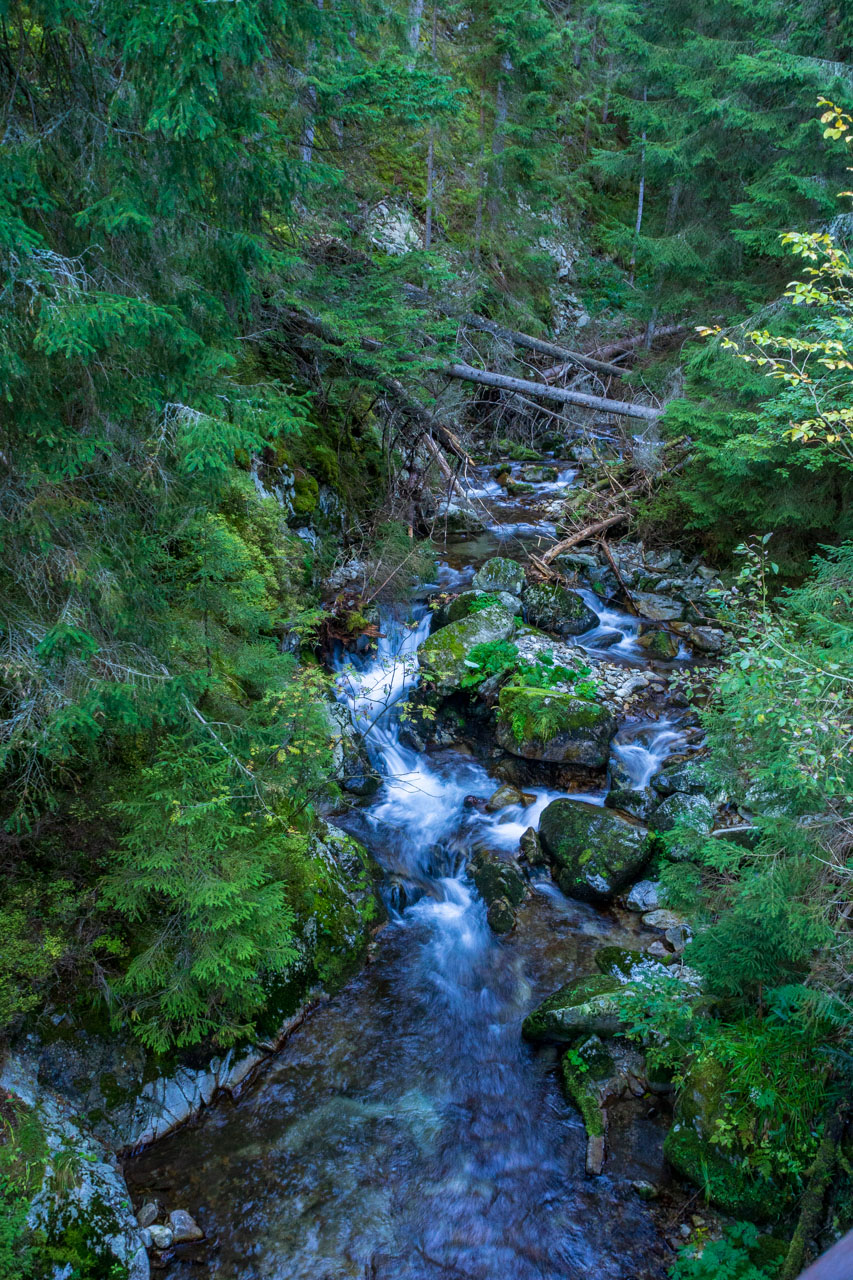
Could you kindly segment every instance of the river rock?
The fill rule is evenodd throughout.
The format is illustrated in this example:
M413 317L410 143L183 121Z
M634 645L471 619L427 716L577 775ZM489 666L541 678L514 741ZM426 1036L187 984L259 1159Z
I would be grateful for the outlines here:
M646 879L638 882L630 889L626 899L626 905L630 911L643 913L655 911L662 906L662 887L660 882Z
M525 880L514 863L489 850L478 850L473 856L469 865L471 876L480 895L488 906L498 899L506 899L511 906L516 906L523 900L526 890Z
M511 903L505 898L497 898L489 906L487 912L487 922L490 928L497 934L509 933L515 926L515 912Z
M659 832L667 832L678 826L683 826L702 834L709 834L713 827L714 817L714 808L705 796L674 793L662 801L655 811L651 821L653 828Z
M142 1206L137 1215L137 1222L140 1228L145 1228L149 1227L156 1222L159 1210L156 1202L147 1202Z
M547 806L540 819L539 834L545 849L556 865L558 884L568 896L594 902L606 902L636 879L651 855L651 842L647 831L607 810L591 804L558 798Z
M510 639L515 627L514 615L499 602L444 627L434 635L430 635L420 648L420 661L426 677L439 693L446 694L459 687L464 676L473 670L469 657L471 649L478 645Z
M659 794L649 787L638 790L631 788L611 788L605 799L605 807L620 810L646 822L652 813L661 802Z
M637 637L637 643L651 658L663 661L668 661L676 658L680 647L678 638L665 629L659 628L641 628Z
M491 813L497 812L510 806L521 805L525 807L533 804L535 797L533 793L522 792L508 784L504 784L495 791L487 800L485 806L485 811Z
M606 946L597 949L593 956L596 966L603 974L627 981L641 974L659 973L664 970L659 960L650 957L647 953L617 946Z
M525 571L516 561L503 557L492 557L476 573L473 580L474 587L486 592L494 592L505 591L515 597L520 597L525 581Z
M666 596L647 592L635 592L632 598L638 613L643 618L657 622L667 622L673 620L680 620L684 613L684 605L680 602Z
M549 860L543 849L536 829L532 826L527 828L520 838L520 855L531 868L547 866Z
M661 795L668 796L676 792L698 795L707 790L711 784L704 761L675 764L658 771L651 780L651 784Z
M557 584L542 583L527 587L523 597L528 619L532 625L561 635L579 635L598 625L598 617L586 604L580 595Z
M497 730L497 741L505 750L524 759L582 765L595 768L603 767L607 762L610 741L616 730L616 719L607 707L565 691L553 689L543 690L509 685L501 690L499 698L500 713Z
M526 1039L538 1042L567 1043L576 1040L580 1033L594 1033L600 1036L613 1036L622 1029L622 1023L613 997L623 984L618 979L601 974L593 974L573 979L544 1001L526 1017L522 1025L522 1033Z
M173 1242L173 1233L170 1227L164 1225L152 1224L149 1229L152 1245L156 1250L161 1251L169 1248Z
M171 1228L174 1243L179 1243L199 1240L204 1238L204 1233L189 1213L182 1209L176 1209L169 1213L169 1224Z

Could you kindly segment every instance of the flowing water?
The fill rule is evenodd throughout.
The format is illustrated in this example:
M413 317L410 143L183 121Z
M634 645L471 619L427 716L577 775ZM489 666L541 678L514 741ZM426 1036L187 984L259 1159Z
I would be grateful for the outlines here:
M417 648L429 630L430 613L417 605L409 618L385 618L378 653L338 672L337 691L366 740L385 783L369 806L348 815L347 827L368 845L386 871L391 923L380 933L373 960L337 996L311 1013L245 1096L216 1103L200 1120L138 1156L126 1169L134 1196L190 1209L207 1233L204 1245L175 1249L161 1274L171 1280L203 1275L225 1280L439 1280L575 1280L661 1280L668 1258L648 1208L632 1189L632 1180L662 1178L662 1121L649 1103L614 1110L605 1176L585 1177L585 1129L558 1088L556 1051L530 1048L520 1037L521 1019L540 999L577 972L591 972L598 945L638 945L636 919L568 901L550 882L535 883L512 934L498 939L487 926L483 905L466 876L467 857L477 847L514 851L523 832L557 793L536 787L534 803L486 815L472 800L489 797L498 784L474 758L454 750L425 757L401 743L399 710L417 676ZM639 788L680 740L675 726L658 722L619 736L614 752ZM470 579L470 568L441 566L442 586L458 588ZM633 632L621 614L620 631L629 649ZM600 626L615 626L610 612Z

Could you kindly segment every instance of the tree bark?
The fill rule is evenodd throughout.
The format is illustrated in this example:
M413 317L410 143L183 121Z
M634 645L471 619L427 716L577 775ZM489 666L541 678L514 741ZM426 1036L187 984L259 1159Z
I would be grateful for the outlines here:
M651 406L609 399L481 370L465 364L458 363L447 366L444 371L449 376L491 387L566 404L574 404L594 410L652 421L657 421L662 411Z
M646 129L644 123L641 139L640 166L640 178L633 250L630 265L630 283L633 284L637 250L642 226L645 189ZM643 93L643 103L647 103L647 90L644 86Z
M597 356L606 360L629 352L643 345L646 340L646 332L613 342L597 350ZM675 324L655 329L653 340L657 341L677 334L690 332L688 326Z

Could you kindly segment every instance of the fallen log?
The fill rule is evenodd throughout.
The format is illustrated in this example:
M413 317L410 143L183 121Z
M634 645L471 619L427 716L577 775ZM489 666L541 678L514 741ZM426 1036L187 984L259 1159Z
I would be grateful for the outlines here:
M542 384L478 369L466 364L451 364L443 370L449 376L500 389L566 404L575 404L595 410L651 421L655 421L660 417L662 410L647 405L615 400Z
M608 360L616 356L628 353L643 345L646 341L646 331L625 339L618 340L598 349L596 353L597 357ZM652 336L652 342L679 334L690 332L689 327L681 324L674 324L657 329Z
M427 433L422 437L425 447L447 483L450 494L455 493L463 499L467 496L464 489L458 480L432 436Z
M628 513L620 512L599 521L562 540L546 551L542 557L542 561L545 565L549 565L557 557L579 544L592 538L619 523L629 519Z
M610 376L624 376L625 371L617 366L595 358L502 326L492 321L476 315L465 315L463 323L467 326L492 335L526 349L552 357L558 360Z
M627 607L629 612L635 616L638 616L638 612L633 600L631 593L624 580L617 564L613 556L606 538L603 537L599 539L599 544L602 548L620 587Z

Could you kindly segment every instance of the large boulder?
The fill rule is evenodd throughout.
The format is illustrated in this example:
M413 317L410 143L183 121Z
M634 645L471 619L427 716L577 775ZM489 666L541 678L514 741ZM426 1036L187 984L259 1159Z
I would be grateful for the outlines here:
M515 629L515 620L512 612L499 602L444 627L435 634L429 636L420 649L420 663L426 677L439 693L446 694L459 687L464 676L473 669L468 656L475 646L509 639Z
M651 854L652 841L646 829L629 822L612 811L591 804L558 798L547 806L540 818L539 834L544 848L556 865L558 885L568 896L594 902L606 902L639 877Z
M586 604L580 595L557 584L537 584L527 588L523 597L529 622L534 626L562 635L579 635L598 625L598 617Z
M602 768L607 762L610 742L616 731L616 721L611 711L605 706L561 690L527 688L510 685L500 691L497 742L508 752L523 759L582 765L593 768Z
M488 592L505 592L520 598L525 580L525 571L516 561L503 557L494 557L486 562L476 573L473 580L473 587Z
M702 834L709 834L713 827L714 817L714 808L709 800L703 795L693 795L682 793L674 793L662 801L655 810L651 823L658 832L670 831L677 826L688 828Z
M544 1001L523 1020L522 1035L530 1041L553 1043L571 1043L582 1033L609 1036L618 1034L623 1027L614 995L623 985L619 979L603 974L594 974L573 979Z
M489 593L472 589L460 594L436 609L432 626L433 633L450 623L456 622L473 614L481 611L495 603L501 603L514 614L518 611L518 601L508 593Z
M665 622L681 620L684 613L684 604L664 595L645 592L635 592L632 597L635 606L640 617L656 622Z

